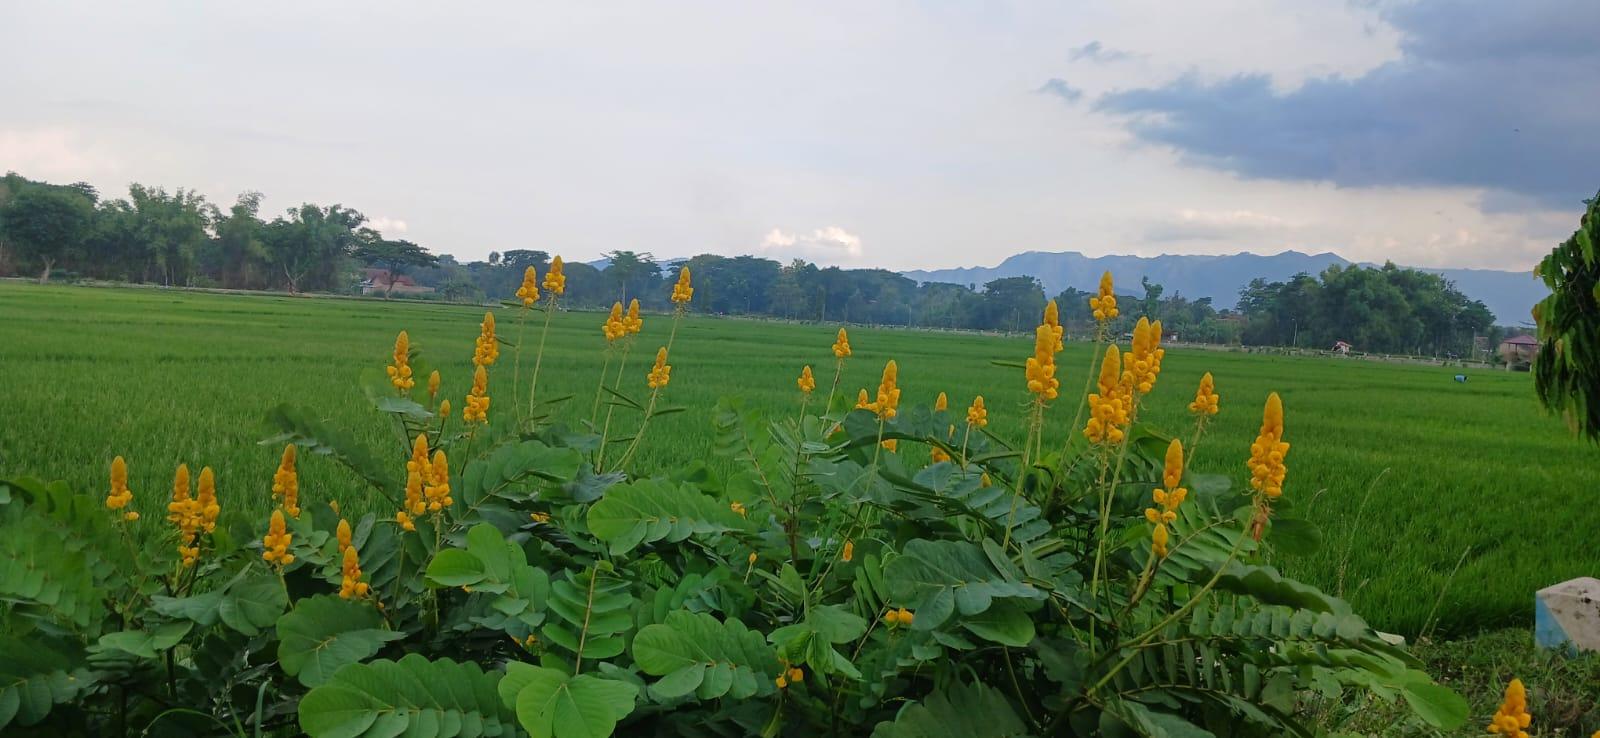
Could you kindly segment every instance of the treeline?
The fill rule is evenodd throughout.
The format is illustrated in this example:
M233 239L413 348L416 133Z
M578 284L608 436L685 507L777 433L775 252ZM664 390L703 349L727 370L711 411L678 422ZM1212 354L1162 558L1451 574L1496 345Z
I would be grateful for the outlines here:
M53 185L10 174L0 181L0 273L52 274L168 285L352 293L363 291L364 267L382 269L391 277L376 288L384 294L402 276L419 288L399 291L400 297L480 302L512 298L526 266L545 273L551 254L531 248L491 253L486 261L461 262L408 241L387 239L357 211L340 205L303 205L268 220L260 212L261 194L245 193L224 210L192 191L131 185L127 198L104 198L89 184ZM591 309L638 297L647 309L664 309L681 265L694 272L697 309L719 314L934 328L1023 331L1035 324L1048 298L1056 299L1069 334L1083 336L1094 330L1086 291L1071 288L1050 296L1033 277L1010 277L977 284L920 283L889 270L825 268L798 259L785 264L764 257L703 255L663 264L647 253L619 250L594 265L568 261L567 305ZM1328 348L1342 340L1360 351L1469 356L1493 335L1493 317L1481 302L1469 299L1438 275L1387 265L1381 268L1334 267L1315 277L1301 273L1287 282L1252 281L1234 307L1215 307L1210 298L1191 299L1144 280L1132 294L1119 295L1124 332L1141 314L1159 318L1177 341Z

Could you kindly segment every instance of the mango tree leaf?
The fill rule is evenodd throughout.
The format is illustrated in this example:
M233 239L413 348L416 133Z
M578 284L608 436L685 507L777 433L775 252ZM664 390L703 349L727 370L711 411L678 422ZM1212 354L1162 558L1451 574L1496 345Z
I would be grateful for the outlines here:
M334 595L321 595L299 600L293 609L278 620L276 631L279 639L278 660L285 673L295 677L306 687L315 687L325 682L341 667L364 660L376 654L385 643L403 638L405 633L383 629L383 620L373 604L364 601L346 600Z

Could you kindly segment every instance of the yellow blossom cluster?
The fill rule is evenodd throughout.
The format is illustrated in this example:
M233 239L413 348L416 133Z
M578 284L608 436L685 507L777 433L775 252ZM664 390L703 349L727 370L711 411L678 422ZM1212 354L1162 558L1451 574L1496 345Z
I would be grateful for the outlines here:
M843 544L840 555L840 560L847 563L853 560L854 552L854 545L853 540L847 539Z
M811 367L807 364L803 369L797 381L797 386L801 392L809 395L815 390L816 382Z
M930 459L932 463L937 463L950 460L950 455L937 445L930 447ZM935 400L934 407L934 412L946 411L948 408L948 399L946 393L941 391ZM947 430L947 440L949 436L949 432Z
M351 545L343 548L341 569L342 579L339 596L345 599L360 599L367 596L370 588L368 583L363 581L363 573L359 565L359 555L357 549Z
M465 424L487 423L487 412L490 406L490 398L487 394L487 370L482 366L478 366L474 372L473 383L465 402L462 419Z
M1189 404L1189 410L1194 414L1204 416L1214 415L1218 414L1220 397L1215 391L1214 380L1211 372L1206 372L1202 377L1198 385L1194 401Z
M449 399L445 399L440 401L438 412L441 418L448 418L451 414L452 408Z
M856 409L861 409L872 410L873 408L866 389L864 388L859 390L857 401L854 407Z
M415 385L409 361L409 340L408 333L402 330L395 339L393 354L393 364L386 367L386 371L392 385L403 394L408 391Z
M292 535L287 530L286 521L282 510L274 510L270 520L268 533L263 537L263 551L262 558L269 563L280 567L285 566L294 561L295 557L287 551L292 541Z
M515 294L521 301L524 308L532 307L540 298L537 271L532 265L525 268L522 282Z
M896 626L901 625L908 626L912 624L914 620L914 613L902 607L897 609L890 609L883 615L883 621L890 626Z
M1115 345L1110 345L1102 361L1101 369L1097 382L1098 392L1089 395L1088 400L1090 416L1082 432L1091 443L1113 445L1120 443L1124 435L1122 428L1128 423L1129 409L1122 396L1120 352Z
M630 301L623 323L629 335L637 335L642 329L643 320L642 320L639 300L635 298Z
M603 335L608 343L614 342L628 334L627 326L625 322L622 303L619 301L614 303L607 318L602 326Z
M1525 687L1519 679L1513 679L1506 689L1503 703L1497 711L1486 729L1490 733L1504 736L1508 738L1529 738L1529 734L1525 729L1531 725L1531 714L1527 712L1527 703Z
M784 689L792 683L799 683L803 681L804 677L804 671L799 667L790 666L781 674L775 678L775 684L780 689Z
M851 356L852 352L847 333L845 328L840 328L837 334L836 340L832 346L832 350L837 359L843 359Z
M1251 488L1273 500L1281 495L1286 472L1285 459L1291 445L1282 440L1284 431L1284 413L1282 403L1277 393L1273 392L1269 396L1264 409L1262 423L1258 437L1251 446L1251 455L1247 465L1251 475Z
M691 285L691 275L688 267L684 266L680 268L678 277L671 294L671 302L681 307L690 302L694 291Z
M1132 399L1133 392L1143 396L1152 391L1161 369L1161 365L1165 352L1160 346L1162 326L1159 320L1153 322L1142 316L1135 327L1129 352L1123 359L1123 383L1128 392L1128 399Z
M347 520L341 518L336 528L336 539L339 553L342 557L344 551L352 546L352 530Z
M429 374L428 385L428 390L431 400L436 397L439 391L441 382L441 377L438 370L434 370Z
M886 364L883 370L875 402L870 407L880 419L889 420L896 417L902 391L897 387L897 363L891 359Z
M499 347L495 329L495 320L492 312L486 312L481 325L480 334L475 341L473 364L480 367L491 366L499 356Z
M667 350L664 346L659 348L653 365L647 375L647 386L653 390L666 388L670 381L671 366L667 363Z
M414 519L421 516L427 512L427 503L424 497L424 488L431 472L426 434L419 434L416 439L410 459L406 462L407 478L405 492L404 509L397 513L396 520L404 530L410 531L415 530Z
M1054 351L1058 353L1064 349L1064 329L1059 320L1059 310L1056 300L1052 299L1047 302L1043 315L1042 323L1050 327L1055 337Z
M201 529L208 534L213 533L220 513L220 506L216 494L214 474L211 468L207 466L202 468L197 481L197 488L195 501L199 509Z
M298 502L298 478L296 468L296 447L292 444L288 444L283 451L280 464L274 474L272 488L272 496L290 517L298 518L300 513Z
M110 476L110 490L105 501L106 508L114 511L123 510L133 501L133 494L127 485L127 468L123 457L119 455L112 461ZM122 513L123 520L131 522L139 519L139 513L132 510L127 510Z
M743 503L736 501L730 502L730 511L741 516L742 517L747 515L747 508Z
M1056 377L1055 351L1058 340L1057 335L1047 323L1041 323L1036 329L1035 354L1027 359L1025 370L1026 381L1029 392L1034 394L1038 402L1056 399L1059 389L1059 381Z
M435 450L432 461L428 469L427 483L424 489L424 494L430 512L437 513L443 509L453 505L453 499L449 482L449 470L447 458L443 450Z
M1161 509L1145 508L1145 518L1155 525L1152 534L1152 552L1158 558L1166 556L1168 552L1169 532L1167 526L1177 519L1177 510L1188 494L1187 489L1180 486L1184 469L1183 450L1180 440L1173 439L1169 445L1165 458L1163 473L1163 486L1152 491L1153 502Z
M986 427L988 423L987 414L987 410L984 403L984 399L981 395L977 395L967 410L967 421L968 425L980 428Z
M542 284L545 291L551 293L552 299L564 294L566 279L564 272L564 262L559 255L553 259Z
M1116 298L1113 292L1113 282L1111 273L1108 271L1103 273L1099 283L1098 295L1089 299L1089 305L1096 321L1103 323L1113 320L1119 315Z

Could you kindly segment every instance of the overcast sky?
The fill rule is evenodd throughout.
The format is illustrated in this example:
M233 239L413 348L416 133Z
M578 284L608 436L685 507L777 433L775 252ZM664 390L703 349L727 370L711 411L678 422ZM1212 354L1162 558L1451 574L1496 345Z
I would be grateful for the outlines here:
M1297 0L1038 2L365 2L149 3L0 0L0 169L58 182L85 180L118 197L130 182L196 189L223 206L244 190L265 192L268 214L305 201L356 207L387 233L466 260L513 248L538 248L583 261L619 247L669 256L753 253L849 266L924 268L993 263L1022 250L1133 254L1334 251L1348 258L1424 265L1525 269L1574 228L1584 199L1600 188L1600 3L1593 0L1398 3Z

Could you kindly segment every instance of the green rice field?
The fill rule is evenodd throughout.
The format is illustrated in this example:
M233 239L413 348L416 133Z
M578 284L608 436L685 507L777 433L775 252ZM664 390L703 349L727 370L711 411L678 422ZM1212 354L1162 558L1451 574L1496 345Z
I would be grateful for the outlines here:
M1287 409L1288 477L1286 493L1326 537L1320 552L1273 562L1291 574L1343 595L1378 628L1414 636L1432 619L1444 635L1528 623L1535 589L1575 576L1595 574L1600 456L1539 410L1528 375L1469 369L1465 385L1452 380L1458 369L1172 348L1142 417L1164 430L1188 432L1187 404L1202 372L1214 372L1223 409L1201 447L1193 468L1245 480L1245 460L1268 391L1280 391ZM372 411L361 384L381 384L397 330L406 329L420 352L417 393L424 394L426 371L439 368L459 418L481 308L407 302L212 294L160 289L60 287L4 282L0 290L0 474L60 478L85 491L103 492L110 459L123 454L146 530L159 526L176 464L214 467L224 508L265 511L280 447L257 444L274 432L264 417L283 401L313 408L376 450L391 452L401 475L399 443L385 417ZM833 327L691 316L678 329L668 403L688 410L655 420L635 466L643 473L706 457L712 436L711 410L719 397L733 395L772 414L793 413L801 400L794 381L804 363L813 365L823 394L833 377ZM885 359L898 360L905 404L929 404L940 390L961 408L978 392L988 399L992 432L1020 438L1025 391L1019 370L992 363L1021 360L1031 352L1031 338L851 327L855 355L846 363L841 393L875 385ZM599 313L556 314L543 360L540 397L573 396L558 407L563 422L588 421L603 357ZM372 506L366 489L328 458L311 456L300 461L302 505L334 498L351 510ZM1074 417L1092 346L1069 343L1060 360L1063 395L1046 419L1057 444ZM671 328L670 316L649 316L624 373L623 390L642 397L648 362ZM543 315L498 307L499 334L513 343L526 331L521 374L529 375ZM491 417L508 418L514 350L507 345L493 371ZM637 416L618 413L617 425L630 433Z

